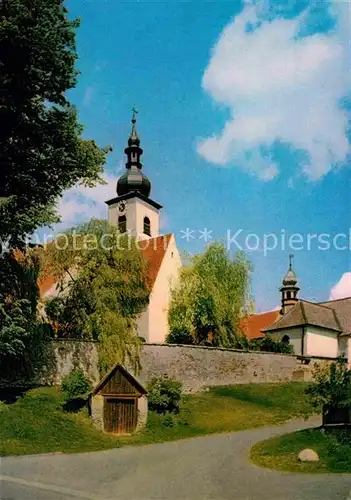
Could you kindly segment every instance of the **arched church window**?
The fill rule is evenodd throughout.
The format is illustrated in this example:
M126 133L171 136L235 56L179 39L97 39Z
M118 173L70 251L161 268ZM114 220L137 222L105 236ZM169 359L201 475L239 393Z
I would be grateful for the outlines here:
M118 229L120 233L125 233L127 230L127 220L125 215L120 215L118 219Z
M144 224L143 233L149 236L151 236L151 228L150 219L148 217L144 217Z
M282 343L286 344L290 344L290 337L288 335L284 335L282 338Z

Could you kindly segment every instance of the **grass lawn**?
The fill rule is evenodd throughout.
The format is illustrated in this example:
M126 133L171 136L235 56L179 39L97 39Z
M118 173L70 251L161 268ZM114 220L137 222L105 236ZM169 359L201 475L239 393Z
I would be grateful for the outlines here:
M306 384L296 382L285 384L256 384L214 388L207 392L184 396L180 413L175 416L161 416L150 412L147 427L139 433L132 436L116 437L105 435L94 428L86 410L76 413L69 413L62 410L63 398L62 393L56 388L46 387L30 390L13 404L0 406L0 455L15 455L52 452L83 452L114 448L130 444L145 444L228 431L237 431L256 427L276 425L298 416L307 404L304 392Z
M309 473L344 472L351 473L351 429L337 429L324 431L320 429L309 429L281 436L258 443L251 449L251 458L255 464L266 467L283 471L296 472L300 473L305 472ZM298 462L298 453L304 448L310 448L314 450L318 453L320 460L317 462Z

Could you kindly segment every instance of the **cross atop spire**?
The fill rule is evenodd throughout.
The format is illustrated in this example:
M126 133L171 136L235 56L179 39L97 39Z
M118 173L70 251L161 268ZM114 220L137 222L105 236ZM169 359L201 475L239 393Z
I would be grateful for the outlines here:
M292 260L294 256L293 254L289 254L289 270L292 270Z
M137 133L136 128L136 115L138 112L135 106L135 104L132 108L132 118L131 123L132 121L132 127L128 142L128 147L135 146L139 146L140 144L140 140Z
M132 123L136 123L136 115L138 112L138 110L137 110L135 105L133 105L132 110Z

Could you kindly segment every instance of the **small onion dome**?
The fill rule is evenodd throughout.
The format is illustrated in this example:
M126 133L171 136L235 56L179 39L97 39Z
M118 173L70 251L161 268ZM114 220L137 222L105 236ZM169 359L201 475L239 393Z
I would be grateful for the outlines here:
M292 268L289 268L288 272L286 274L283 279L283 284L284 286L289 285L296 285L297 283L297 278L295 273Z
M136 191L149 198L149 196L151 189L151 183L147 177L138 167L132 166L131 168L127 169L125 173L120 177L117 183L117 192L118 196L121 196L131 192Z
M135 125L136 121L134 118L132 121L132 130L128 140L128 147L135 146L139 147L140 145L140 140L137 133Z

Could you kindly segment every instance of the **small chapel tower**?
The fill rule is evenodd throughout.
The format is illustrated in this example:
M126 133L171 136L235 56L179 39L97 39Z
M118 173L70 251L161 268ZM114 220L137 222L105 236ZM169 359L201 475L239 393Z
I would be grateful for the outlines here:
M286 274L283 279L282 285L280 288L281 296L281 303L282 307L280 311L282 315L286 314L298 301L297 294L300 289L297 285L297 278L295 273L292 267L292 260L293 256L291 253L289 256L289 268Z
M127 233L139 240L144 239L159 237L160 217L159 210L163 207L150 198L151 187L151 183L147 177L142 171L141 155L143 154L143 150L140 146L140 141L136 129L136 115L137 111L133 107L132 123L132 127L127 146L124 151L127 156L126 170L117 182L117 197L107 201L108 209L108 221L110 225L117 227L121 233Z

